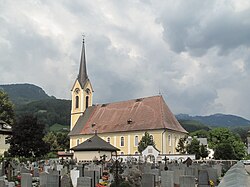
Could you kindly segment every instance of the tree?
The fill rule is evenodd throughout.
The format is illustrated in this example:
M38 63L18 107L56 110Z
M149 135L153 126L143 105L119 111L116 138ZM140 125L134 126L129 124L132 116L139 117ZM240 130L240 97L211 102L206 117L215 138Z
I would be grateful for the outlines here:
M14 121L14 109L13 111L14 106L10 100L9 99L8 95L4 92L1 89L0 92L0 120L4 121L5 122L10 125L13 125Z
M155 143L153 139L153 136L151 135L147 132L146 131L144 135L138 144L138 150L141 154L143 150L147 148L147 146L151 145L154 146L155 146Z
M209 154L209 152L206 147L205 145L204 147L203 143L200 147L200 155L202 159L206 158Z
M194 137L190 144L189 143L186 147L187 153L191 154L195 154L196 159L200 159L200 142L195 138Z
M215 152L214 157L217 159L225 159L223 158L231 159L235 159L239 160L243 158L246 154L246 151L244 143L241 140L240 136L237 134L235 134L228 129L226 128L214 128L216 129L212 129L209 134L209 143L211 148L215 150Z
M47 133L44 137L43 139L45 143L46 143L50 145L50 151L57 151L62 150L69 149L69 138L67 134L68 133L64 133L58 132L59 133L54 132L50 131L52 132Z
M44 124L38 124L37 122L37 118L30 115L28 115L20 118L17 123L13 125L12 130L12 137L10 140L10 146L9 153L13 156L25 157L26 158L33 157L38 158L48 153L49 149L49 146L43 141L44 133L44 128L45 128Z
M234 151L233 146L229 143L221 143L219 144L215 147L214 158L220 160L218 159L227 160L236 159L236 155Z
M178 144L176 148L176 151L182 153L180 154L185 154L186 152L186 142L187 136L180 138Z

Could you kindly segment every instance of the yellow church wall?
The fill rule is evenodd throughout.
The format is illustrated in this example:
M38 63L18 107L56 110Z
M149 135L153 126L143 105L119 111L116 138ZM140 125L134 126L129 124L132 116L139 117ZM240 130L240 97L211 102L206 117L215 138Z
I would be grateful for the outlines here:
M108 142L109 142L114 146L120 149L120 151L118 151L118 154L134 154L138 153L136 142L135 141L137 135L138 139L137 143L140 143L139 142L144 135L145 131L132 131L130 132L120 132L110 133L98 134L101 138ZM186 133L182 133L174 131L161 129L162 130L151 130L147 131L149 134L153 136L153 140L155 141L156 147L160 152L162 154L177 153L175 149L179 141L180 137L184 137ZM77 145L77 140L79 144L83 142L94 135L94 134L91 135L84 135L72 136L70 139L70 146L71 148ZM123 136L124 141L124 145L121 145L121 140Z
M106 155L106 160L110 160L112 156L111 152L107 151L77 151L75 152L74 153L74 159L77 159L77 161L93 161L94 158L97 158L99 161L101 158L101 156Z
M88 106L92 106L92 96L93 92L91 84L89 81L86 82L83 89L82 89L80 84L78 80L77 79L72 89L71 93L72 97L71 116L71 124L70 129L72 130L78 119L84 112L86 109L86 100L85 100L87 96L89 97L88 104ZM78 95L78 101L79 105L77 108L76 103L76 98ZM87 90L89 90L88 92L87 94Z

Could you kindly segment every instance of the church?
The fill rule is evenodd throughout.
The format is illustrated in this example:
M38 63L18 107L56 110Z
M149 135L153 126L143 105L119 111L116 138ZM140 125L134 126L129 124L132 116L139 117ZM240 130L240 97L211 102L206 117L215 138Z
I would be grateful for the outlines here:
M137 146L145 132L149 133L153 139L156 145L156 149L162 154L178 154L175 149L178 143L180 138L185 136L187 132L179 123L165 102L161 95L140 98L117 102L93 105L93 88L87 73L85 51L85 44L83 39L79 73L74 83L71 91L72 97L71 120L70 131L69 135L70 139L70 149L82 143L93 136L96 133L104 140L113 146L119 149L118 154L121 155L131 155L138 154Z

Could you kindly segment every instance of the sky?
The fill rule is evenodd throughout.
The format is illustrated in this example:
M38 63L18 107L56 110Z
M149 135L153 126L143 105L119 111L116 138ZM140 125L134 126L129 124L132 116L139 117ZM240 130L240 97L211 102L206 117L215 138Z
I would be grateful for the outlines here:
M0 84L30 83L41 87L50 95L63 99L71 99L71 89L79 71L80 56L82 45L82 35L85 34L85 43L88 74L94 89L94 103L107 103L157 95L161 94L174 114L207 115L218 113L233 114L250 119L250 0L244 0L142 0L135 0L131 1L123 0L76 0L72 1L68 0L0 0Z

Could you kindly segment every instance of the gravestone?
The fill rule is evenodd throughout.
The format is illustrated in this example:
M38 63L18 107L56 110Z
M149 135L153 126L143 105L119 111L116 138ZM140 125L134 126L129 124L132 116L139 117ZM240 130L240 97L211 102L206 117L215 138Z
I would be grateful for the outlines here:
M212 180L215 186L216 184L217 186L217 181L218 177L217 173L217 169L211 168L207 168L208 176L209 176L209 180Z
M53 174L48 174L47 179L47 186L45 187L59 187L59 186L60 180L59 182L60 178L59 180L59 175Z
M150 175L151 174L155 175L155 182L159 182L159 180L160 170L158 169L153 169L150 171Z
M141 182L143 187L154 187L155 185L155 175L147 173L143 174L142 175L142 181Z
M8 187L15 187L15 185L16 187L15 182L9 182L8 185Z
M33 173L33 177L39 177L39 168L37 167L35 167Z
M73 187L73 185L71 181L70 176L68 174L64 174L66 175L63 175L60 182L61 186L62 187Z
M217 176L220 177L221 177L222 173L222 165L221 164L217 164L212 167L215 168L217 171Z
M70 171L70 175L73 186L76 187L77 185L77 178L78 178L80 174L79 170L74 169Z
M39 177L40 179L40 187L59 187L59 175L50 174L46 172L42 172Z
M6 180L2 179L0 179L0 187L8 187L8 183L7 185L8 182Z
M90 177L79 177L77 180L77 187L91 187L92 183L92 178Z
M28 187L32 187L32 178L31 174L27 173L21 173L21 186Z
M172 171L161 171L161 187L174 187L174 172Z
M195 169L192 167L185 167L184 172L185 170L184 174L186 175L195 176Z
M184 175L184 170L180 169L174 169L174 184L175 184L179 185L180 183L179 179L181 175Z
M195 187L195 180L194 176L181 175L179 180L180 182L180 187Z
M85 171L85 176L87 177L91 177L92 179L92 187L95 187L96 183L98 183L100 178L100 174L99 171L91 170L87 170L89 171Z
M201 169L200 171L199 169L198 176L198 187L208 187L210 186L209 182L209 178L207 170Z

